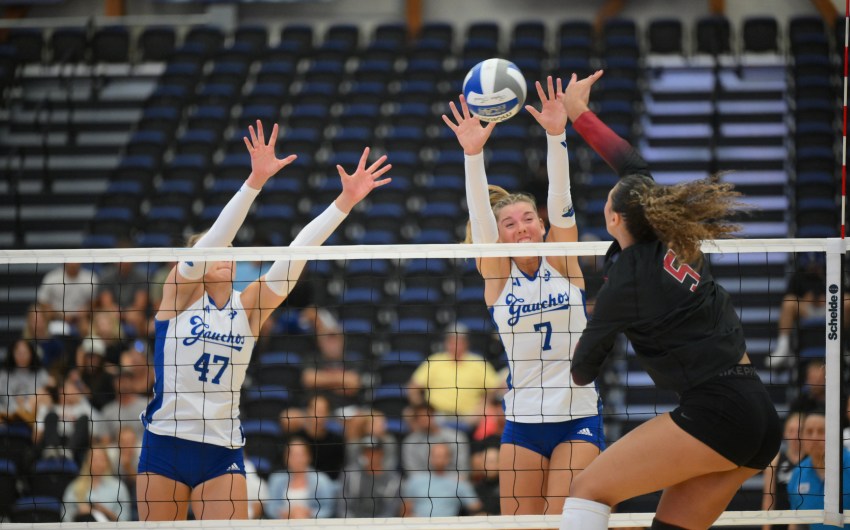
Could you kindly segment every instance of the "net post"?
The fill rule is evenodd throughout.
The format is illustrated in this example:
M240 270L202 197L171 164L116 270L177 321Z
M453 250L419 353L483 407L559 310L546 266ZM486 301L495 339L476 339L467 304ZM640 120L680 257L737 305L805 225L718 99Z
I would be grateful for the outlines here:
M841 430L840 426L841 408L840 390L841 380L840 356L841 352L841 329L843 300L841 298L841 259L844 253L844 241L839 238L828 238L826 248L826 299L827 303L826 347L826 440L824 502L824 523L828 525L843 526L841 502Z

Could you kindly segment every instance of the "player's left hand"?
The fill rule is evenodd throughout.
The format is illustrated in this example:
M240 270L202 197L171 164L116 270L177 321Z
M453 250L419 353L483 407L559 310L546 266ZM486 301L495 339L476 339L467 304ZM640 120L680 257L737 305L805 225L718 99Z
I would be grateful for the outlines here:
M368 167L365 166L371 149L366 146L356 169L352 174L348 174L340 164L336 166L342 182L343 190L335 202L337 207L342 211L348 213L353 207L370 193L373 189L387 184L391 182L391 178L378 179L392 168L391 164L384 165L387 159L386 155L382 156Z
M563 133L566 126L568 116L567 111L563 104L557 98L558 94L562 93L562 82L560 78L557 79L557 92L552 76L548 76L547 81L547 92L544 92L543 86L540 82L536 82L536 89L542 105L540 112L530 104L524 107L546 131L548 135L555 136Z
M280 170L294 161L298 156L293 154L283 159L278 159L274 151L279 129L277 124L274 125L268 144L266 144L261 120L256 120L256 132L253 126L249 126L250 141L247 136L243 138L251 158L252 171L247 180L248 186L255 189L261 189L268 180Z

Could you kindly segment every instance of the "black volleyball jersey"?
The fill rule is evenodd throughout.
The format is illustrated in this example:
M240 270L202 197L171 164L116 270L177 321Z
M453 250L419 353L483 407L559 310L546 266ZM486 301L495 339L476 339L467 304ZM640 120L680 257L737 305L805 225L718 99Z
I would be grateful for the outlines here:
M641 364L658 387L681 392L706 380L739 362L746 351L743 329L731 303L728 292L715 282L706 259L696 270L691 265L677 263L675 253L657 240L632 245L623 250L615 240L607 252L603 271L604 283L598 294L592 315L575 350L571 372L576 384L587 384L596 378L606 357L612 348L617 334L623 332L630 340ZM574 124L575 129L608 164L622 177L634 174L650 175L647 162L629 144L601 122L591 111L582 114Z
M592 318L588 323L574 352L572 374L577 384L586 384L596 378L606 357L612 348L617 334L623 332L631 342L641 364L658 387L681 392L706 380L740 361L746 350L742 327L727 292L716 283L705 260L698 269L676 262L674 253L659 241L635 244L621 250L616 241L609 249L603 271L605 281L597 297Z

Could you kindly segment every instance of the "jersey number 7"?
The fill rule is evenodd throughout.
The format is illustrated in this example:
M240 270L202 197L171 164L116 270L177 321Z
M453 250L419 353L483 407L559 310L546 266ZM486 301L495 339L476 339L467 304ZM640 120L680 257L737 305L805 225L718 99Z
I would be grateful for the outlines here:
M668 250L665 256L664 263L664 270L681 283L684 284L686 278L690 277L693 281L689 291L694 292L699 284L701 277L689 264L681 264L678 268L673 264L676 258L676 254L672 250Z

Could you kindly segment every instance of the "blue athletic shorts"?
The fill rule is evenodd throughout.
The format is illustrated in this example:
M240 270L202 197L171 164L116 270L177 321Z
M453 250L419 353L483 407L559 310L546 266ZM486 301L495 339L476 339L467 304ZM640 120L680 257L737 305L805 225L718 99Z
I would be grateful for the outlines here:
M186 440L169 436L157 435L146 430L144 434L138 468L139 473L147 472L161 475L194 488L207 481L226 474L238 474L245 475L243 449L230 449L225 447Z
M550 458L555 449L559 444L572 441L585 441L597 446L601 450L605 450L605 445L602 419L601 415L597 415L564 422L540 423L520 423L507 421L501 439L502 443L518 445L540 454L546 458Z

